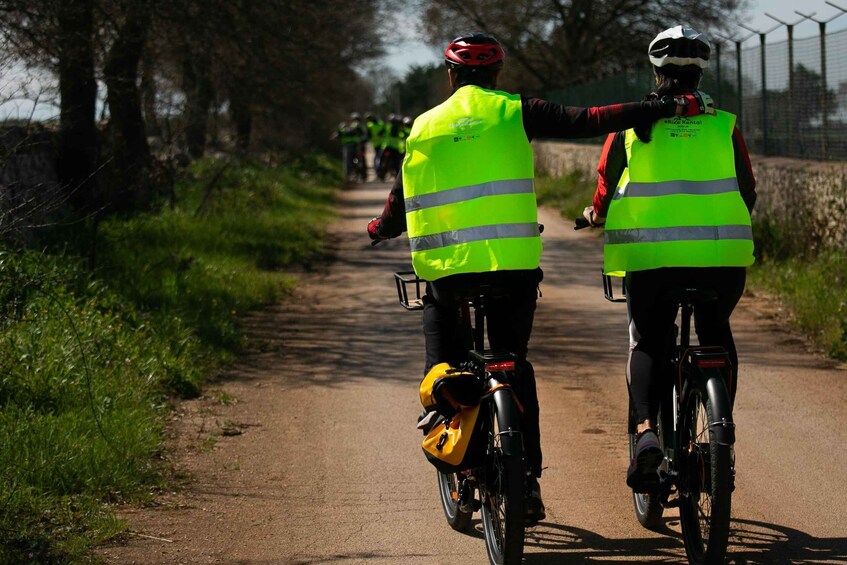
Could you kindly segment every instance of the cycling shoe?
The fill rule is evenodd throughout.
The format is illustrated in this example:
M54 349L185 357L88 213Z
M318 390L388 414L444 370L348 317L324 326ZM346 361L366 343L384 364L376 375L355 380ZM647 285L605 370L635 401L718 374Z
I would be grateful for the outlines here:
M655 492L660 482L659 468L664 459L664 455L657 436L651 428L639 433L636 445L635 454L627 471L626 483L635 493L646 493Z

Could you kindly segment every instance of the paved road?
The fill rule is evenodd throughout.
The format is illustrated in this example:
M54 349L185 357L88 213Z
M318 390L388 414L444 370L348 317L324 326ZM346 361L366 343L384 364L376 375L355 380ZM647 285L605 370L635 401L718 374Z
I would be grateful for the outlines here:
M106 546L100 554L110 563L375 564L486 564L480 529L462 535L445 524L436 495L434 472L420 452L416 420L423 345L419 313L406 313L397 303L391 273L408 267L408 244L405 237L372 249L363 227L382 207L389 185L375 183L344 190L330 235L336 258L301 278L303 283L291 302L248 319L251 350L202 400L185 403L173 426L174 467L190 478L179 492L161 494L152 508L122 510L132 532L121 544ZM668 510L662 533L643 530L634 519L624 477L627 464L624 365L627 340L624 307L604 301L599 273L602 244L596 233L578 232L549 212L542 212L545 275L530 352L539 380L542 438L546 467L542 483L548 519L528 533L525 564L630 562L681 563L685 561L676 513ZM734 320L742 370L736 410L738 486L733 497L731 563L847 563L847 448L847 370L806 351L801 340L783 331L772 311L760 298L744 297Z

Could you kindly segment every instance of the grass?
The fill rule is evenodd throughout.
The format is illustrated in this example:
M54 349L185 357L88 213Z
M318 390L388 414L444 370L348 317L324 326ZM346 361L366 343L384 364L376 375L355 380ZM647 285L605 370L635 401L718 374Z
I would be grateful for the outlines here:
M0 563L88 563L92 546L123 531L126 527L110 513L108 503L143 500L163 484L162 425L173 397L198 395L205 376L230 360L241 342L239 320L242 313L282 298L295 282L285 270L310 262L321 254L324 226L331 219L337 171L321 162L269 168L257 164L208 160L197 163L177 183L173 205L159 213L109 220L98 226L98 267L92 273L83 259L67 254L0 251Z
M842 252L828 252L811 258L793 258L777 260L764 260L749 272L749 286L765 290L777 296L790 311L792 324L811 338L819 348L833 358L847 361L847 259Z
M759 222L754 211L753 222L757 261L748 271L748 289L765 291L775 296L791 313L790 319L795 328L811 338L820 349L834 359L847 360L847 260L843 252L799 255L799 251L788 245L788 239L773 222ZM582 213L583 208L592 202L595 186L582 172L576 171L565 177L557 178L543 176L536 179L536 191L539 202L560 211L564 219L569 222Z
M564 177L557 177L541 176L536 178L535 185L537 197L539 203L560 211L562 216L566 221L573 222L574 218L581 216L584 208L592 203L595 187L590 180L582 171L575 170Z

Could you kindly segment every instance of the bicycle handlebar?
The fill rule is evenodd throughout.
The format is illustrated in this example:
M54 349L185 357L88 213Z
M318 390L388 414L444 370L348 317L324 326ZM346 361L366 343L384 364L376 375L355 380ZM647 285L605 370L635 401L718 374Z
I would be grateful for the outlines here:
M590 227L592 227L590 223L583 217L581 216L574 219L574 230L578 230Z

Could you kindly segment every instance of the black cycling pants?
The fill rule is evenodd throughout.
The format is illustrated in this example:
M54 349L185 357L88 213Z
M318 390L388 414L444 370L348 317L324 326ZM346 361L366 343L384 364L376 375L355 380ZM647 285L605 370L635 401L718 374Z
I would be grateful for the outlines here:
M730 394L733 401L737 386L738 362L736 349L730 325L730 317L744 290L747 271L742 267L716 267L704 268L684 267L632 272L627 275L627 303L630 321L630 354L627 371L630 396L635 406L637 423L649 418L655 422L663 392L672 383L668 359L674 345L674 328L677 306L674 302L666 300L664 296L670 288L681 286L707 288L717 292L718 297L716 301L694 306L694 325L699 344L705 346L723 346L729 354L733 370Z
M424 298L423 319L426 348L425 375L436 363L447 362L455 366L467 360L467 351L472 348L472 339L458 323L461 297L471 289L483 285L492 285L507 291L503 297L487 297L485 304L487 319L488 341L491 349L509 351L517 356L517 377L514 384L518 398L524 409L522 421L525 448L529 470L537 476L541 476L542 460L540 444L539 409L533 366L526 360L536 305L538 285L542 277L541 269L527 271L507 271L454 275L428 283Z

